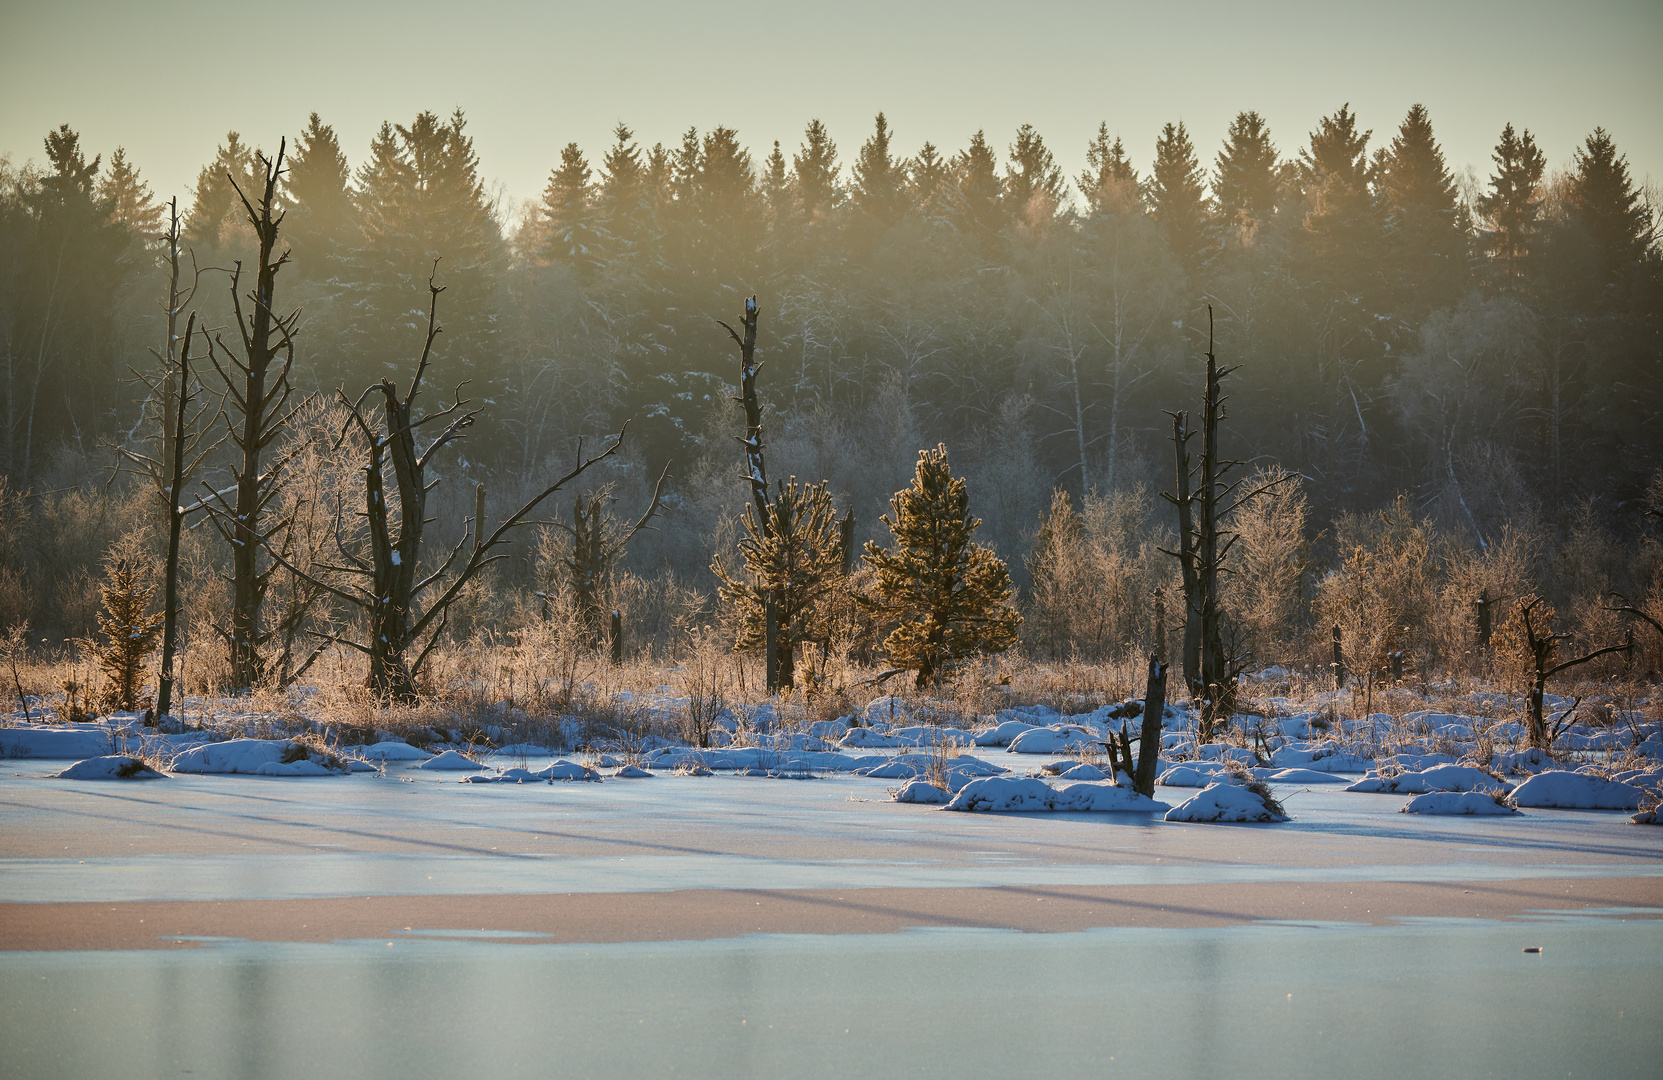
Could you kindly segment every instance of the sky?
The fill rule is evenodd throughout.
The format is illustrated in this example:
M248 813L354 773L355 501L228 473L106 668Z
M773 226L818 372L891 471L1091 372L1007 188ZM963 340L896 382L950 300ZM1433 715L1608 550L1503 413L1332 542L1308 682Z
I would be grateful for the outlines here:
M950 155L982 128L996 147L1008 147L1019 124L1033 122L1071 178L1084 167L1085 146L1101 122L1123 137L1140 172L1146 173L1162 123L1184 121L1208 168L1234 114L1251 108L1263 114L1283 155L1296 154L1320 118L1348 102L1379 146L1416 102L1426 104L1452 170L1489 176L1490 153L1505 122L1533 131L1552 168L1562 166L1596 125L1610 131L1638 183L1663 177L1663 4L1656 0L1491 0L1388 3L1196 0L1184 5L1048 0L948 3L772 0L755 4L684 0L406 2L179 0L0 0L0 149L14 164L43 159L42 138L60 123L78 130L89 156L122 146L159 197L187 196L198 171L231 128L265 149L299 132L313 110L334 126L355 168L380 122L463 108L489 186L512 203L539 195L566 142L576 141L596 165L621 120L646 144L674 145L687 128L735 127L759 164L777 139L790 157L811 117L826 123L847 167L882 109L895 133L894 151L910 156L928 139Z

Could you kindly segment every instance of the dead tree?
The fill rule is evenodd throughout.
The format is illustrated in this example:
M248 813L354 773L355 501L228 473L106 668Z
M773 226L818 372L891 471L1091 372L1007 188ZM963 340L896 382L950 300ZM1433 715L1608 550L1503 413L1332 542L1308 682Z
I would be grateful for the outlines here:
M210 342L209 359L225 385L232 415L227 418L228 435L234 447L233 486L225 491L210 491L201 504L211 512L216 528L232 549L232 608L229 632L221 631L230 646L232 684L238 688L253 686L263 675L261 647L271 634L261 626L261 607L270 582L274 562L260 558L261 549L271 550L271 539L283 531L285 521L268 522L265 508L276 497L286 457L261 464L266 450L302 404L288 405L295 389L290 379L299 309L280 317L273 306L276 276L289 257L287 249L277 254L278 233L284 215L275 211L276 188L283 171L285 141L274 160L259 156L266 176L257 207L227 173L259 242L254 288L245 297L239 291L243 267L239 260L232 271L231 292L241 350L233 351L216 335Z
M662 492L670 468L667 462L656 483L648 508L632 525L622 526L615 523L606 509L613 500L609 492L604 490L574 499L570 526L555 520L554 525L568 533L572 540L572 552L563 562L577 609L592 647L599 645L604 635L601 595L610 584L615 566L636 534L651 527L650 522L662 507Z
M745 414L745 434L739 440L744 450L747 474L761 538L765 542L771 535L770 501L763 452L761 410L755 387L755 378L760 364L754 359L759 311L755 295L745 301L742 323L742 334L726 323L718 320L740 348L741 358L740 402ZM781 664L777 606L770 595L764 602L766 626L765 643L766 686L769 693L776 693L782 688Z
M161 659L156 706L157 716L169 715L172 707L178 634L178 581L179 551L184 521L191 511L182 502L184 485L195 475L204 459L220 444L206 440L206 408L191 409L201 390L190 372L190 355L196 330L196 313L189 314L182 340L177 323L193 299L202 271L193 269L189 286L181 286L180 222L176 198L170 201L170 226L162 238L168 245L169 284L164 305L165 337L163 349L150 351L159 363L158 370L134 374L147 391L143 423L154 426L155 434L145 436L154 451L147 451L130 441L117 447L124 466L146 477L158 492L168 542L163 585L164 597Z
M1565 670L1591 661L1601 656L1632 649L1632 630L1628 631L1623 643L1604 647L1567 661L1557 661L1558 642L1569 640L1569 635L1551 633L1551 624L1538 630L1532 617L1540 599L1533 598L1521 604L1519 611L1522 620L1533 670L1529 700L1528 733L1531 748L1547 751L1567 724L1569 717L1580 702L1579 698L1550 726L1545 719L1543 704L1547 679Z
M1150 657L1142 715L1142 726L1135 778L1135 791L1147 797L1153 798L1161 740L1165 705L1167 675L1167 664L1157 656Z
M1228 571L1224 564L1236 538L1223 524L1236 509L1291 477L1282 477L1244 494L1236 495L1242 480L1227 481L1228 473L1245 463L1221 456L1219 425L1225 414L1221 380L1236 369L1218 367L1212 336L1212 314L1209 306L1209 336L1201 429L1202 443L1198 482L1191 491L1190 482L1196 471L1191 467L1186 444L1190 436L1182 413L1175 413L1173 435L1177 464L1176 493L1162 493L1179 510L1179 550L1165 552L1180 560L1186 601L1184 667L1192 698L1200 702L1199 742L1210 742L1216 728L1234 712L1237 680L1246 667L1247 657L1227 650L1224 632L1225 615L1221 605L1221 577Z
M507 557L508 534L529 521L536 508L594 464L618 451L624 433L621 428L605 451L585 460L580 442L574 467L504 520L487 537L483 528L483 499L476 500L476 515L464 536L434 571L424 575L419 572L425 528L427 495L439 482L426 477L434 453L462 436L478 414L458 392L451 403L431 413L418 414L415 408L439 333L436 302L443 289L430 281L429 325L417 368L403 394L390 379L368 387L355 402L340 394L350 413L336 449L355 433L366 456L364 468L367 550L355 550L337 535L337 547L344 564L325 567L344 576L344 585L324 580L292 564L267 541L273 560L301 578L315 584L365 613L367 642L358 642L333 632L311 631L317 637L351 647L369 657L368 687L380 702L410 704L417 699L417 675L448 626L448 612L466 585L494 562ZM445 425L424 447L417 443L418 428L437 421ZM425 604L422 598L432 590L438 594ZM377 407L365 404L379 397Z

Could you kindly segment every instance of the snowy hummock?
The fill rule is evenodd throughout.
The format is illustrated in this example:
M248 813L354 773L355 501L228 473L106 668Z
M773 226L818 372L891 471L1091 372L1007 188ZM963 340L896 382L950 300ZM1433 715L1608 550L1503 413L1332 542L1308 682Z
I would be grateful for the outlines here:
M1011 741L1027 731L1034 730L1036 725L1017 720L1008 720L996 726L979 730L973 737L974 744L980 746L1007 746Z
M1520 784L1513 792L1514 801L1521 807L1588 809L1637 810L1643 793L1635 786L1580 773L1551 771L1541 773Z
M1489 791L1436 791L1419 795L1402 807L1400 812L1411 814L1446 815L1504 815L1517 814L1518 810L1498 802Z
M1228 776L1222 764L1214 762L1185 762L1171 767L1160 773L1156 783L1163 786L1203 788Z
M1291 743L1272 752L1270 761L1279 768L1304 768L1326 772L1365 772L1373 766L1373 760L1344 752L1330 745L1303 745Z
M1166 821L1206 823L1261 823L1284 822L1290 820L1287 815L1276 813L1268 807L1262 797L1248 788L1229 783L1220 782L1209 785L1190 799L1169 811L1165 816Z
M448 750L423 762L415 768L426 770L479 770L484 767L478 762L467 757L457 750Z
M1280 784L1333 784L1346 783L1345 778L1330 772L1301 768L1285 768L1270 770L1255 770L1255 775L1268 782Z
M80 760L107 755L113 747L109 732L101 726L87 725L69 725L0 728L0 757Z
M95 757L77 762L65 770L55 775L55 778L77 780L142 780L166 778L164 774L155 770L140 760L124 755Z
M896 802L919 804L946 804L952 797L948 792L922 779L913 779L894 793L893 797Z
M613 774L615 778L624 779L630 779L653 778L655 774L651 772L634 765L625 765Z
M335 771L313 760L305 750L287 740L238 739L195 746L180 753L170 765L174 773L227 774L278 776L307 776L334 775ZM294 759L286 764L282 759L286 757Z
M1347 787L1346 791L1370 793L1423 794L1439 792L1476 792L1500 790L1510 790L1511 786L1476 767L1451 764L1439 764L1422 771L1401 773L1388 777L1374 776L1365 778Z
M401 741L384 741L360 748L360 752L364 758L371 760L390 761L407 761L424 760L432 756L426 751Z
M1104 741L1086 729L1072 725L1059 725L1054 727L1034 728L1021 733L1009 742L1007 752L1030 754L1061 754L1099 751Z
M533 774L535 778L543 780L579 781L589 781L598 782L602 779L599 773L581 764L562 759L555 762L546 768Z
M1167 805L1138 794L1133 790L1106 783L1090 782L1075 783L1059 789L1035 778L1001 777L985 777L967 783L945 808L949 810L1011 812L1056 811L1097 812L1159 812Z

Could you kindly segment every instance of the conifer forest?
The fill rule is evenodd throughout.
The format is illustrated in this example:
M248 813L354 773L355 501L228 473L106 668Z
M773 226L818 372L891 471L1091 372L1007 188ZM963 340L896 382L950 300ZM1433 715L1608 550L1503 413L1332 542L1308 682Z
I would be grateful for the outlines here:
M1296 132L1241 111L1215 148L1168 123L1152 148L1085 131L1085 171L1064 176L1043 133L1028 125L897 155L885 115L857 133L808 122L798 145L756 147L722 125L646 147L620 122L609 145L552 147L542 196L517 207L489 196L463 111L387 121L368 146L345 146L316 112L299 132L228 132L185 196L164 202L120 146L89 146L66 124L0 166L0 620L27 649L106 648L111 587L140 623L165 606L188 690L288 683L331 648L383 697L416 698L427 658L546 625L567 610L596 654L673 657L705 638L769 661L770 685L831 686L847 665L915 671L921 686L964 657L1005 652L1041 663L1217 653L1200 686L1272 663L1327 673L1335 635L1357 671L1473 672L1526 607L1583 651L1632 638L1610 671L1655 672L1663 655L1663 264L1656 199L1603 128L1552 166L1522 118L1498 132L1488 173L1454 173L1426 108L1388 122L1339 107ZM908 563L899 517L930 513L951 524L981 600L956 600L967 622L920 645L896 599L930 571ZM1211 582L1210 646L1192 642L1202 579ZM130 661L108 680L130 707L141 683Z

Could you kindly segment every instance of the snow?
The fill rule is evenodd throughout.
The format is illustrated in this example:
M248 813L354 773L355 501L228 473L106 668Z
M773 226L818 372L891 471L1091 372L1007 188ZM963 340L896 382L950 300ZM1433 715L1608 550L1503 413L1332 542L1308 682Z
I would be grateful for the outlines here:
M1584 774L1561 771L1547 771L1532 777L1519 785L1512 794L1518 806L1546 808L1636 810L1643 794L1639 787Z
M533 774L537 779L548 780L601 782L600 773L581 764L562 759Z
M626 765L614 773L614 777L620 779L632 779L653 778L655 774L639 767L632 765Z
M1277 814L1268 808L1260 796L1247 788L1228 783L1214 783L1203 789L1187 801L1169 811L1165 816L1166 821L1205 823L1263 823L1284 822L1290 820L1286 815Z
M1401 809L1401 813L1441 815L1510 815L1519 813L1515 809L1497 802L1490 793L1483 791L1437 791L1416 796Z
M1082 782L1102 781L1110 778L1105 772L1088 763L1080 763L1061 771L1058 775L1060 779Z
M1106 783L1091 782L1075 783L1059 789L1035 778L1001 777L985 777L966 784L946 806L947 810L1009 812L1069 811L1084 812L1157 812L1166 808L1166 804L1156 802L1129 789Z
M1281 784L1330 784L1345 783L1345 779L1330 772L1299 768L1290 768L1275 770L1255 770L1256 775L1264 773L1260 778L1270 782Z
M921 779L915 779L910 781L894 793L894 801L903 803L940 805L948 803L951 797L948 792Z
M233 774L275 776L304 776L331 775L331 771L308 755L286 764L281 759L303 751L292 750L290 740L237 739L224 742L204 744L187 749L175 757L170 767L174 773ZM317 766L316 772L308 766Z
M401 741L384 741L360 748L358 751L365 759L385 761L410 761L425 760L432 756L428 752Z
M877 731L870 727L856 727L850 729L840 741L839 745L850 748L896 748L902 744L892 735Z
M1157 784L1165 786L1203 788L1225 776L1224 765L1212 762L1185 762L1171 767L1160 773L1157 778Z
M112 741L108 730L99 725L70 725L0 728L0 758L33 758L79 760L106 755L112 750Z
M425 770L479 770L483 768L481 764L467 757L457 750L448 750L423 762L415 767Z
M165 778L164 774L153 769L140 760L123 755L95 757L77 762L54 777L59 779L82 780L144 780Z
M1007 745L1007 752L1030 754L1059 754L1100 751L1104 742L1081 728L1067 725L1062 725L1055 727L1037 728L1021 733Z
M1008 720L994 727L982 729L973 736L974 746L1007 746L1013 739L1030 730L1034 730L1037 726L1018 720Z
M1511 785L1497 779L1478 767L1451 764L1439 764L1423 771L1405 772L1386 777L1377 776L1367 777L1349 786L1344 790L1369 793L1422 794L1438 792L1476 792L1511 789Z
M1305 745L1290 743L1272 752L1271 763L1280 768L1305 768L1326 772L1364 772L1373 766L1373 760L1347 753L1330 744Z

